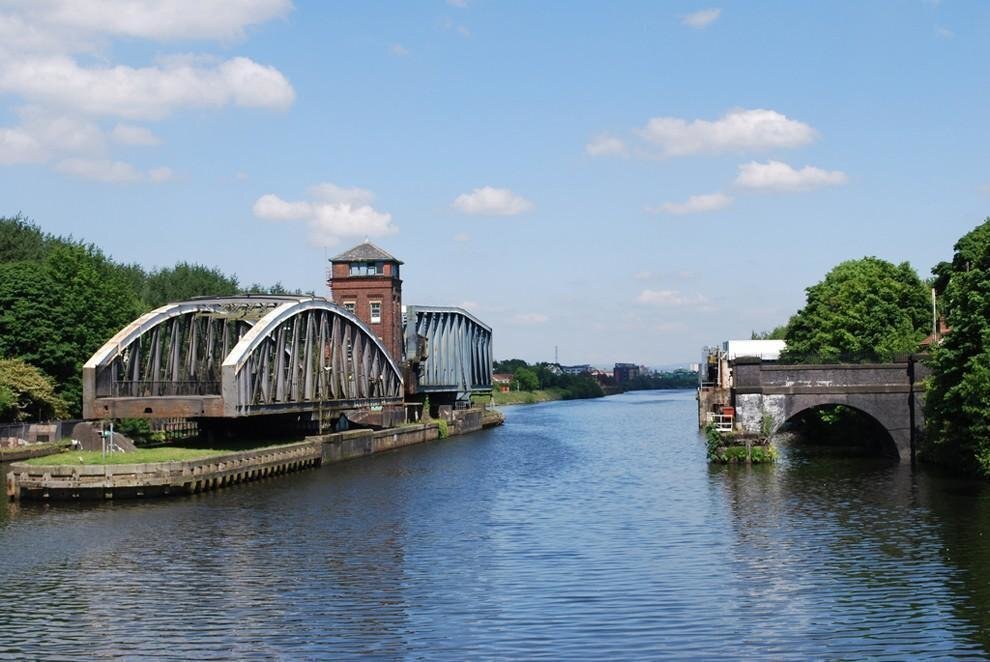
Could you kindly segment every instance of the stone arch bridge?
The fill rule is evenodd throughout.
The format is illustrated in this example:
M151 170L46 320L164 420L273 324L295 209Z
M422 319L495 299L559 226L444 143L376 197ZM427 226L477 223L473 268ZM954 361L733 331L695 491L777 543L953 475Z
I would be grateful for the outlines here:
M734 362L732 396L735 407L737 428L748 434L760 434L764 426L764 417L768 416L772 431L803 412L823 406L844 405L870 416L882 425L890 436L901 460L913 459L916 441L923 426L924 379L928 374L928 368L913 356L902 362L864 364L790 365L763 362L758 359L740 358Z

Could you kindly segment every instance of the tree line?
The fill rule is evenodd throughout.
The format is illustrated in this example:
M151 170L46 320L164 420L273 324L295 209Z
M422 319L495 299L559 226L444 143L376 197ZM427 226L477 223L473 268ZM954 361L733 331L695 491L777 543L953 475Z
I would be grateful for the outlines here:
M279 294L289 293L279 284L267 287L255 283L244 288L234 276L206 266L181 262L172 267L148 270L137 264L114 261L94 244L48 233L21 215L0 219L0 420L40 420L81 414L82 391L81 372L84 362L116 332L142 314L169 302L202 295L232 295L244 292Z
M898 265L873 257L842 262L830 271L822 281L806 289L806 304L782 327L752 337L782 337L786 342L782 362L849 362L888 361L925 349L932 373L926 384L925 420L926 428L920 448L921 458L977 475L990 478L990 269L990 217L955 243L952 259L934 266L931 277L923 281L907 261ZM939 341L923 348L920 343L936 329L932 306L933 292L936 303L935 317L949 329Z

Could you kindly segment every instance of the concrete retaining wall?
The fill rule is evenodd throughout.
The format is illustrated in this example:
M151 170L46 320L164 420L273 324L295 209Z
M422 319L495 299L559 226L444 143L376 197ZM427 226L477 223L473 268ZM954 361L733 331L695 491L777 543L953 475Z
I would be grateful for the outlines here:
M311 437L300 443L181 462L151 463L146 464L37 466L21 463L11 464L7 479L7 494L10 499L107 499L196 493L333 462L342 461L439 439L439 423L433 422L378 431L357 430ZM454 436L501 424L501 414L473 409L451 413L447 434Z

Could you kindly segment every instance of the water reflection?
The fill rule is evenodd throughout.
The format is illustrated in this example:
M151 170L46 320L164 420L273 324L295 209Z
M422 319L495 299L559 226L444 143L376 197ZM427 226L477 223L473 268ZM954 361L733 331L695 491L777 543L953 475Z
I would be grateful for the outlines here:
M988 547L984 542L990 495L984 485L950 480L883 460L826 458L789 453L777 467L708 467L697 431L692 393L641 393L592 401L555 403L509 409L505 428L212 493L174 500L74 506L0 506L0 553L6 609L0 611L0 656L68 658L87 655L444 658L758 657L906 657L987 653L990 580Z

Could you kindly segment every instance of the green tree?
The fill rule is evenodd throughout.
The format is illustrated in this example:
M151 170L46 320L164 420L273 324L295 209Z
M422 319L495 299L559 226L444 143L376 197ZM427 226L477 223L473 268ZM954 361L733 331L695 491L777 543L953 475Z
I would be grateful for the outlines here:
M8 421L49 420L66 416L68 412L66 403L56 395L53 380L36 368L19 359L0 359L0 420Z
M928 459L960 468L967 472L990 477L990 420L986 414L990 399L990 218L983 223L963 237L955 244L953 261L940 263L933 270L936 277L936 289L941 292L941 308L950 331L940 345L933 348L930 363L932 370L925 403L927 432L923 453Z
M227 296L237 294L240 290L236 277L223 274L220 270L200 265L179 262L174 267L155 270L146 276L143 298L149 308L156 308L170 302L180 301L199 296Z
M51 246L43 260L0 263L0 355L20 358L41 369L55 380L60 394L68 403L72 414L77 415L81 410L81 369L84 362L110 337L140 314L144 309L125 274L94 248L76 244L60 243Z
M841 263L829 272L823 281L807 289L807 303L788 323L786 337L787 347L781 360L790 361L836 362L846 360L890 360L897 355L915 351L930 326L929 294L926 287L908 262L895 265L873 256Z
M0 263L31 260L39 260L46 254L51 238L44 234L41 229L20 215L10 218L0 218Z
M540 388L540 383L537 374L532 368L525 367L521 367L516 369L513 375L514 380L518 385L518 389L526 391L533 391Z

